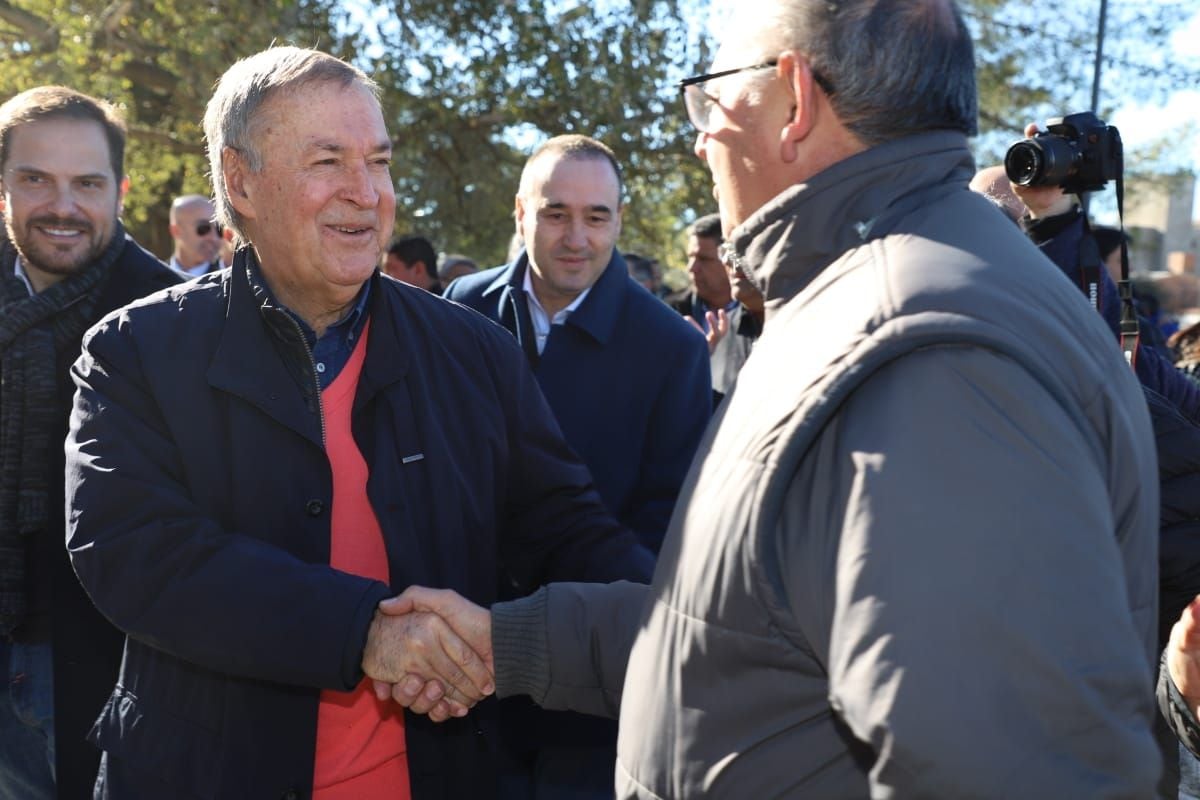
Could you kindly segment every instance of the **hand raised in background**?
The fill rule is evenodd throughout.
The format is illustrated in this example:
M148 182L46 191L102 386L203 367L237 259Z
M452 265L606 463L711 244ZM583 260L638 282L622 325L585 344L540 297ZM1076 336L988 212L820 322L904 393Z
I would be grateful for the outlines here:
M719 343L729 333L729 321L728 316L724 309L719 309L715 311L707 311L705 315L708 326L708 332L690 315L684 315L685 319L698 331L705 336L710 356L713 353Z
M439 670L431 668L435 659L410 660L412 667L399 675L374 675L376 695L381 699L391 696L397 703L415 713L426 714L437 723L452 716L461 717L480 699L494 691L490 611L472 603L451 590L439 590L413 586L397 597L382 601L375 619L436 618L437 624L429 623L437 636L422 641L442 641L449 649L443 649ZM462 680L446 662L457 665L469 676L468 687L478 689L479 695L463 690Z

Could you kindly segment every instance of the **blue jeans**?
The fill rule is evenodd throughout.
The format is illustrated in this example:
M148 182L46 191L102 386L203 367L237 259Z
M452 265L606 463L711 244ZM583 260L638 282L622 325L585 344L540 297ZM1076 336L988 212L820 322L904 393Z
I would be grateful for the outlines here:
M1200 762L1180 743L1179 748L1179 756L1180 778L1178 800L1200 800Z
M0 679L4 680L0 696L0 800L53 800L55 796L53 705L53 668L50 642L12 643L0 637Z

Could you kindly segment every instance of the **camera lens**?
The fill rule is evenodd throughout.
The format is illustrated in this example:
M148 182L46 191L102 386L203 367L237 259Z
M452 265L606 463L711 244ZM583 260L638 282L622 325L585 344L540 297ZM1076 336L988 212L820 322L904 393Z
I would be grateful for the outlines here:
M1008 150L1005 159L1005 168L1008 179L1018 185L1025 186L1038 185L1043 172L1044 161L1041 147L1036 141L1026 140L1015 144Z

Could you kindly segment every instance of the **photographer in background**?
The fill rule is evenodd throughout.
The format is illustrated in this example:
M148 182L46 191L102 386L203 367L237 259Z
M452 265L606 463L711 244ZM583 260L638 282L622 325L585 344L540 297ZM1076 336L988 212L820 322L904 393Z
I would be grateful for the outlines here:
M1150 412L1156 442L1160 491L1158 648L1165 647L1173 624L1200 590L1200 495L1193 490L1200 471L1200 393L1192 382L1171 364L1163 351L1148 343L1147 330L1153 326L1140 319L1141 339L1134 363ZM1020 225L1029 237L1062 272L1087 295L1079 254L1087 236L1101 239L1105 234L1090 229L1076 200L1060 186L1020 186L1009 181L1002 166L980 170L970 187L987 196ZM1118 235L1096 243L1100 260L1098 309L1115 336L1119 336L1121 302L1116 283L1120 276L1120 231L1112 231ZM1175 741L1160 730L1159 737L1166 761L1165 789L1174 794L1177 781L1181 791L1194 794L1200 786L1200 767L1189 752L1175 759ZM1025 127L1026 138L1038 133L1036 124ZM1115 271L1109 263L1115 250Z
M1032 241L1086 294L1079 264L1080 248L1085 236L1089 234L1082 211L1073 197L1058 186L1020 186L1003 179L982 181L984 170L971 184L1007 211L1018 207L1002 197L1004 184L1008 183L1012 195L1025 210L1017 221ZM1134 362L1135 371L1141 384L1161 395L1185 417L1194 423L1200 423L1200 388L1174 367L1164 350L1159 348L1147 322L1140 319L1141 341ZM1098 309L1115 336L1119 334L1121 303L1116 284L1106 268L1099 271L1099 298ZM1039 130L1034 123L1025 128L1025 135L1032 138Z

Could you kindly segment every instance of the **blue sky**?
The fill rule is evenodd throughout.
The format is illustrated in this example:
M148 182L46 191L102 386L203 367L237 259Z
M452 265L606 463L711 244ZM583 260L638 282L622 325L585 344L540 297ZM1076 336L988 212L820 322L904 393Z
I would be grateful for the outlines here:
M1133 100L1120 106L1111 123L1120 129L1127 148L1135 148L1161 138L1165 132L1179 129L1189 124L1192 132L1180 142L1179 161L1195 174L1200 163L1200 86L1192 89L1175 92L1165 104L1141 104ZM1172 49L1175 56L1181 59L1200 59L1200 8L1187 25L1176 31L1172 38ZM1200 215L1200 184L1197 185L1196 201L1193 206L1193 219Z

